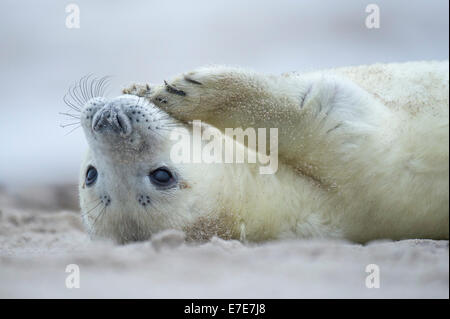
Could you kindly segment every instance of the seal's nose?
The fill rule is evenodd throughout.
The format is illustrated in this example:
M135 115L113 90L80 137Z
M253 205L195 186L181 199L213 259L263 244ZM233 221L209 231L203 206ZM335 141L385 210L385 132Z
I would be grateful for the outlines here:
M130 135L132 131L132 126L129 119L120 106L114 105L110 103L99 110L95 115L92 123L92 127L93 131L101 133L102 132L113 132L123 137Z

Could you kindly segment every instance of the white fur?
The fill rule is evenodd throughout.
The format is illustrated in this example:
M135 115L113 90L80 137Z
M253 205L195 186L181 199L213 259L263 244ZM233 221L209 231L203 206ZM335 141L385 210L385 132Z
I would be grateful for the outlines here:
M147 188L152 197L162 198L147 216L133 201L135 189L143 186L127 183L127 192L120 191L121 181L135 175L135 171L125 171L112 160L107 172L111 175L104 185L119 201L94 232L123 241L134 237L126 233L137 227L122 227L120 235L115 227L124 215L141 223L146 237L165 228L184 229L193 239L214 235L256 241L291 237L337 237L362 242L379 238L448 238L449 190L448 62L417 62L411 63L355 67L303 74L268 76L241 69L222 67L202 68L175 78L169 84L187 95L172 94L164 85L154 87L136 86L125 92L143 96L180 121L202 120L220 129L240 127L279 128L279 168L275 175L260 175L255 164L177 164L176 168L188 186L164 195ZM169 145L158 144L162 154L145 155L150 163L167 162ZM98 190L80 188L82 209L87 210L86 200L100 196ZM94 156L88 156L81 175L83 182L86 165L102 156L97 150ZM135 167L143 159L135 156L128 166Z

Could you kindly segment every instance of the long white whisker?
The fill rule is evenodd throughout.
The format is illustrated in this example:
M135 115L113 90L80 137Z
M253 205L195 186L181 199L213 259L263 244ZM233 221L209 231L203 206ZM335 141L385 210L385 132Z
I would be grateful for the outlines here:
M100 202L91 209L89 211L82 214L83 217L90 214L91 212L102 204L102 202ZM97 199L100 200L102 199ZM96 202L95 200L94 202Z
M64 128L70 126L77 125L75 124L80 124L79 120L78 122L71 123L65 124L60 124L60 127Z
M77 129L81 127L81 123L80 125L74 128L65 135L66 136L73 132Z

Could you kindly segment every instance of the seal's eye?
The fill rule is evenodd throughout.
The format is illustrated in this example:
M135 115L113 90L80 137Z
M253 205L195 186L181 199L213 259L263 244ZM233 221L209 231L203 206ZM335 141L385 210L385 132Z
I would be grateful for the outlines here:
M86 176L86 181L85 179L86 186L90 186L94 184L97 179L98 175L98 173L95 167L91 166L90 166L87 171Z
M158 186L169 186L173 184L175 180L171 172L166 168L158 168L150 173L149 178L150 176L150 181L154 184Z

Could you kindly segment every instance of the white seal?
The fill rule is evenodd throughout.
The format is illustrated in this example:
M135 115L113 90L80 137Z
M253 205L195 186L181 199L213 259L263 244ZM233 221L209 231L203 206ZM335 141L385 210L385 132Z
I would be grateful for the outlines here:
M120 243L147 239L157 232L167 229L183 230L190 239L204 239L214 236L252 241L287 238L330 237L362 242L383 238L397 239L414 238L449 239L449 85L448 62L413 62L401 64L375 65L279 76L264 75L241 69L222 67L206 67L177 77L172 81L159 86L135 85L116 98L93 97L81 109L81 122L90 148L82 166L80 178L80 201L85 225L92 236L110 238ZM176 163L171 160L170 152L175 142L169 138L173 128L184 128L192 135L191 123L198 119L222 131L227 128L278 128L278 167L275 174L259 174L258 164Z

